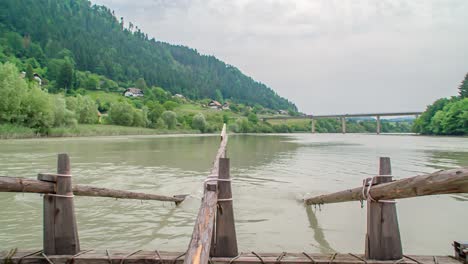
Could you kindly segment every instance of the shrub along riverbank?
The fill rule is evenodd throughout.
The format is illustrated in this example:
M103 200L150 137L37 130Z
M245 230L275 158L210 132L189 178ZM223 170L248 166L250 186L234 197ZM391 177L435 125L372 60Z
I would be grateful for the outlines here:
M52 137L78 137L101 136L110 136L133 135L149 135L172 134L195 134L200 132L197 130L189 130L177 129L173 130L163 129L154 129L138 127L130 127L110 125L91 125L81 124L71 127L56 127L50 129L47 135L42 135L38 133L33 129L9 124L0 125L0 139L20 139L29 138Z

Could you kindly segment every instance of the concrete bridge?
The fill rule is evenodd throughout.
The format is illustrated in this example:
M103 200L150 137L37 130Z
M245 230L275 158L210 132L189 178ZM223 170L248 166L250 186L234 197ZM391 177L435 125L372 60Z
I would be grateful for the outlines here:
M338 118L341 120L342 126L342 133L346 133L346 118L355 117L376 117L377 126L376 131L377 135L381 133L381 122L380 118L384 116L413 116L418 117L423 112L391 112L389 113L371 113L349 114L342 114L320 115L314 115L292 116L283 116L263 118L263 121L271 120L276 119L284 120L291 119L310 119L312 123L312 127L311 132L315 134L315 123L317 119Z

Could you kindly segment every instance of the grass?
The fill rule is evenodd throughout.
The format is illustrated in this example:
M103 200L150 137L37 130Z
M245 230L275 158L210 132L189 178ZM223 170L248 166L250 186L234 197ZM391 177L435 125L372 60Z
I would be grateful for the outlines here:
M199 133L199 131L178 129L173 130L163 129L154 129L138 127L130 127L110 125L87 125L81 124L73 127L61 127L51 128L48 135L43 137L77 137L100 136L136 135L148 135L171 134L180 134ZM42 137L35 133L33 129L6 124L7 125L0 125L0 139L16 139L27 138Z
M39 136L33 129L25 127L13 125L11 124L0 124L0 139L5 139L26 138L30 138L39 137Z

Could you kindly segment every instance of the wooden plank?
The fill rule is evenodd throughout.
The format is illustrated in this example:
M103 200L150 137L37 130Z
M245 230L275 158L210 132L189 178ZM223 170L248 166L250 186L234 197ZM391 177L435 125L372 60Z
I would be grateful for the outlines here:
M211 256L216 257L234 257L238 255L237 239L236 236L233 206L231 184L231 182L225 181L220 181L218 184L218 202L216 220L216 225L215 234L213 237L213 244L211 250ZM219 162L219 179L223 179L230 180L230 164L228 158L221 158Z
M215 217L216 213L217 197L217 190L218 182L217 182L219 171L219 159L226 156L226 149L228 138L226 131L226 125L224 124L221 134L221 142L219 147L211 170L207 180L211 179L211 181L205 181L204 188L204 194L197 218L195 222L193 233L185 256L184 263L204 264L208 263L212 240Z
M149 251L141 251L137 252L108 250L108 255L105 250L94 250L89 252L83 251L84 253L77 256L72 259L71 255L52 255L47 257L55 264L65 264L69 263L80 264L107 264L111 263L140 264L154 264L158 263L165 264L180 264L184 262L184 256L179 252ZM301 263L332 264L365 264L362 260L363 256L359 254L327 254L305 253L315 261L313 262L302 253L287 253L279 262L278 257L283 253L256 253L262 260L252 253L242 254L236 259L228 257L213 257L210 261L215 264L226 264L230 263L241 264L258 264L262 263L271 264L280 263L285 264ZM8 260L5 259L9 252L0 252L0 264L18 264L21 258L21 264L49 264L42 255L37 253L31 256L26 256L35 252L31 251L18 251ZM414 256L412 255L398 263L403 264L417 264L413 259L421 263L430 264L434 264L434 256ZM435 256L439 264L459 264L463 263L447 256ZM366 260L367 264L394 264L394 261Z
M403 255L395 203L384 203L367 200L367 229L365 251L366 259L389 260L397 260L402 259ZM386 157L380 157L379 174L385 176L378 176L374 178L375 185L390 182L392 181L391 171L391 167L390 158Z
M165 195L150 194L135 192L105 188L83 185L73 185L73 191L76 196L81 196L104 197L123 199L152 200L177 202L182 202L187 195L163 196ZM18 177L14 177L0 176L0 192L10 192L33 193L55 193L54 184L53 182L48 182Z
M54 223L55 231L55 250L54 254L59 255L72 255L77 254L80 250L80 246L77 229L72 186L72 181L69 156L63 153L58 155L57 172L57 181L56 202L55 225Z
M372 188L370 192L372 197L376 200L399 199L429 195L461 193L468 193L468 167L463 168L437 171L431 174L412 177L403 179L389 183L380 184ZM364 200L362 193L362 187L358 187L356 188L338 192L304 199L304 202L308 205L315 204L336 203L343 202Z

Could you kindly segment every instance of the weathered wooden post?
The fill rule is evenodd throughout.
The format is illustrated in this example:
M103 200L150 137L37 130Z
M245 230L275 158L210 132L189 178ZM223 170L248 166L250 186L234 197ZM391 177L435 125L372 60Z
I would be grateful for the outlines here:
M380 117L381 116L377 115L376 120L377 123L376 128L376 133L379 134L381 133L381 124Z
M44 253L48 255L74 255L78 253L80 249L76 220L74 212L74 206L72 184L70 170L70 162L68 154L58 154L57 175L45 174L47 175L39 174L38 179L43 181L56 182L56 194L44 194L44 228L43 241Z
M365 251L365 256L367 259L386 260L397 260L403 258L402 248L399 229L396 208L396 204L391 201L379 202L368 200L367 205L367 229ZM374 177L374 184L392 182L390 157L380 157L379 176Z
M315 126L315 122L316 122L314 118L312 118L311 121L311 132L314 133L316 132Z
M233 207L231 183L230 181L230 162L229 158L219 158L219 179L222 180L218 182L218 203L217 210L215 231L213 235L213 242L211 248L211 256L218 257L234 257L238 255L238 251L235 227ZM229 180L227 181L221 181L223 180Z

